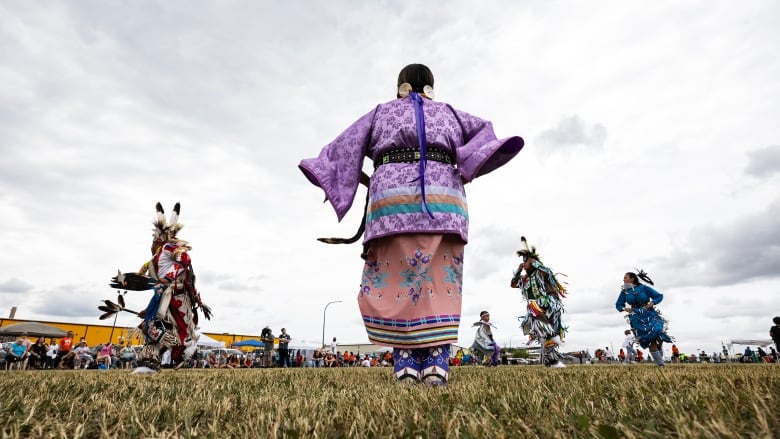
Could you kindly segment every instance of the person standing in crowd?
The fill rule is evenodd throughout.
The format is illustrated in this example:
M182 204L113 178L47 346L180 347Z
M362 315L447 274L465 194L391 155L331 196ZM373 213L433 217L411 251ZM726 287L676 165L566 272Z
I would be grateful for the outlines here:
M337 338L335 337L333 337L331 344L331 353L333 353L335 355L337 351Z
M780 316L777 316L773 318L774 325L769 330L770 336L773 341L775 345L776 350L780 351Z
M605 355L607 363L610 363L614 361L614 356L611 350L607 345L605 348Z
M361 256L364 260L358 303L369 339L372 343L393 348L395 379L405 383L447 384L450 344L457 341L462 295L463 255L468 236L468 215L464 184L503 166L523 148L523 138L515 137L498 140L494 134L491 123L433 100L434 75L426 65L410 63L398 74L396 99L379 105L362 117L322 150L318 157L301 161L299 167L311 183L321 188L341 221L350 208L360 182L368 186L364 219L356 236L350 239L326 238L321 240L331 243L355 242L365 232ZM374 173L370 178L361 172L365 156L374 162Z
M524 260L515 272L510 284L511 288L520 288L523 296L527 302L526 313L522 320L521 328L531 341L540 342L542 349L540 361L546 366L553 368L565 368L559 349L563 344L563 338L566 331L561 318L564 311L562 300L565 296L567 290L557 279L553 271L541 262L535 247L529 247L525 237L521 237L521 249L516 253Z
M672 348L671 349L672 353L671 360L672 363L679 363L680 359L680 353L679 348L675 345L677 344L672 344Z
M672 339L666 332L666 321L656 307L663 299L663 295L647 285L640 283L640 278L649 284L654 284L645 271L639 270L639 273L627 272L622 279L624 283L615 305L616 309L620 312L626 312L632 329L636 335L637 340L642 347L649 349L650 355L658 366L664 366L663 350L662 346L664 342L672 343Z
M497 366L500 362L500 348L493 338L492 329L494 326L490 321L490 314L486 311L480 312L480 320L471 326L478 326L475 339L471 347L472 351L477 351L486 357L485 365L489 366Z
M263 367L273 367L273 350L275 341L275 337L270 327L266 326L261 332L261 339L264 344L263 355Z
M280 366L286 368L291 367L291 363L290 354L288 347L291 340L291 336L287 333L286 328L282 328L281 333L278 337L279 341L279 356Z
M636 363L635 359L636 355L636 352L634 348L635 338L630 329L624 331L625 338L623 342L623 347L625 350L625 357L624 364L632 364Z

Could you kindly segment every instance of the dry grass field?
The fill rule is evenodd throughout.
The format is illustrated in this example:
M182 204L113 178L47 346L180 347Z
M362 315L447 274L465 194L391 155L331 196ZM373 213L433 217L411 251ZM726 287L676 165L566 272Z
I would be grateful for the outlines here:
M389 368L198 370L165 370L152 376L134 375L124 371L0 371L0 432L3 438L24 437L100 438L131 437L373 438L417 438L617 437L640 438L778 437L780 430L780 365L668 365L664 369L651 366L577 366L551 371L538 366L466 367L453 369L447 388L407 387L394 383Z

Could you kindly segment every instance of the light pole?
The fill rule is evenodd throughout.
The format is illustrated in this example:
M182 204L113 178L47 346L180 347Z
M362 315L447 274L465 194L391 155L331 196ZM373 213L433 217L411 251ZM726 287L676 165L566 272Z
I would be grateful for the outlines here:
M325 345L325 340L324 342L325 336L325 331L326 313L328 306L334 303L339 303L343 301L332 301L328 303L327 303L323 311L323 317L322 338L322 346L324 349Z

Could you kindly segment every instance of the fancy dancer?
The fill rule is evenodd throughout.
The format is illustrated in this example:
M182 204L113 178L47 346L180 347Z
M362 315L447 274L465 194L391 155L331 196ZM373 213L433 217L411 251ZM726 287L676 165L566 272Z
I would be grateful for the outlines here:
M167 221L162 205L158 202L156 206L157 217L154 223L153 240L151 248L152 259L146 262L137 273L118 274L112 281L111 287L129 290L145 290L152 289L154 292L145 310L137 314L144 319L139 328L145 340L140 356L139 364L154 369L159 369L163 353L170 350L172 363L180 364L194 353L198 336L196 329L198 322L198 307L208 320L212 316L211 309L203 303L195 285L195 277L189 252L192 248L188 242L178 238L177 234L183 226L178 220L180 212L180 203L176 203L169 222ZM124 303L120 301L121 307L117 310L124 310Z
M535 341L540 343L542 347L541 360L545 366L553 368L561 368L565 367L558 349L563 345L563 339L567 328L563 326L561 316L564 311L562 300L565 296L567 290L557 279L552 270L544 265L540 260L535 247L529 247L525 237L521 237L521 250L517 251L518 256L522 257L523 261L515 272L510 284L511 288L520 288L524 298L527 302L526 313L522 319L521 327L524 333L529 336L529 343Z

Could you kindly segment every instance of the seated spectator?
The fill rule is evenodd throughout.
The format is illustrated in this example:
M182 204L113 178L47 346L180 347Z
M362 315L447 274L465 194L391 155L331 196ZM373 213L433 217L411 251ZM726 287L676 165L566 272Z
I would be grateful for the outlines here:
M771 359L764 349L762 347L758 347L757 349L758 359L759 357L759 362L765 362L769 363Z
M219 362L216 357L216 355L212 353L208 355L207 359L207 363L206 367L209 368L219 368Z
M38 369L43 369L45 363L46 355L48 348L43 337L39 337L36 341L29 349L28 365L33 368Z
M75 353L74 362L74 369L84 368L84 369L88 368L94 359L91 353L91 349L88 347L85 339L81 338L79 345L73 350L74 355Z
M109 342L102 346L98 351L96 361L98 364L104 364L107 369L111 367L111 358L113 354L113 345Z
M8 367L11 368L22 369L27 351L22 338L18 338L7 350L5 360Z
M73 338L74 334L73 331L68 331L66 336L59 340L58 349L58 356L55 360L54 365L57 369L72 368L75 357L75 352L72 351Z
M325 355L324 360L323 358L324 367L336 367L338 366L336 358L332 352L327 352Z
M129 343L122 347L119 354L123 369L128 369L134 367L134 363L136 359L136 353Z
M219 357L219 368L227 368L228 366L228 356L226 353L222 353Z
M237 355L230 355L227 360L226 363L225 367L228 368L233 369L240 368L240 361Z
M365 355L363 359L360 364L361 367L371 367L370 359L368 355Z
M48 346L45 360L44 361L44 368L49 369L54 369L54 363L58 353L58 348L57 344L52 342Z
M381 362L382 366L392 366L393 364L392 352L391 351L387 351L384 355Z
M323 355L321 351L319 350L315 350L312 357L314 365L314 367L321 367L322 363Z

